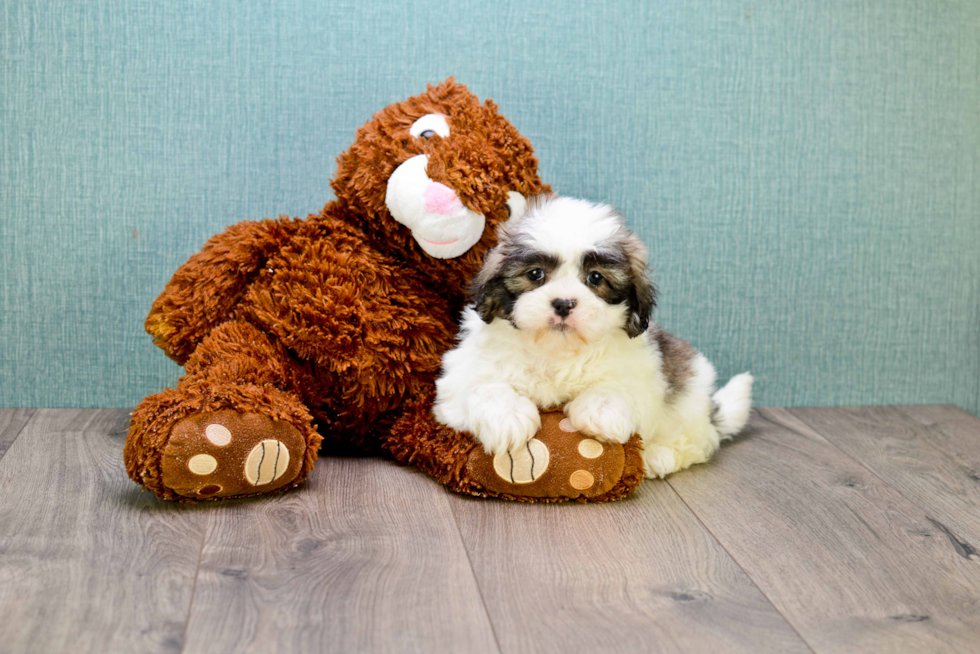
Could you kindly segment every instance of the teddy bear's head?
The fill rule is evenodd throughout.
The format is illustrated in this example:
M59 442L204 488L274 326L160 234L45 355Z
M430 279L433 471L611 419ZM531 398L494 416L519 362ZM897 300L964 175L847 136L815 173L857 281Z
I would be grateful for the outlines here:
M354 144L338 158L338 170L331 185L350 220L368 234L377 246L425 272L442 275L445 284L457 286L450 280L457 276L461 289L480 266L485 253L495 242L495 229L513 213L524 211L524 198L548 190L538 177L537 162L530 143L501 115L492 100L482 103L464 86L450 78L438 86L429 86L425 93L386 107L358 130Z

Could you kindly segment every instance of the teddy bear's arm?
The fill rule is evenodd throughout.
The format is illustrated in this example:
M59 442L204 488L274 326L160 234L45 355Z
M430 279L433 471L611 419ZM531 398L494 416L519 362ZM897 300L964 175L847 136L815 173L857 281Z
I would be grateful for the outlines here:
M403 379L420 372L431 373L438 370L442 352L452 345L455 330L446 301L432 282L380 253L355 230L338 223L330 223L331 239L297 237L292 240L296 247L285 248L268 261L274 272L250 287L244 295L241 307L244 317L271 333L299 358L314 362L319 368L340 374L352 369L360 371L364 379ZM397 395L402 387L392 380L392 387L384 386L377 391Z
M216 326L226 320L249 283L260 270L269 256L278 250L295 232L301 221L282 217L274 220L244 221L228 227L224 232L211 238L202 249L178 269L159 297L154 302L145 323L146 330L153 336L155 344L162 348L168 356L183 365L200 341Z

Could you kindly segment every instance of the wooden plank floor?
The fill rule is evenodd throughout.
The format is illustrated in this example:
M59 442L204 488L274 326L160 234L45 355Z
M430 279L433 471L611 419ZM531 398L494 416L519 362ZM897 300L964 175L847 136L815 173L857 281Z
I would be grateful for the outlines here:
M980 652L980 420L953 406L826 409L759 409L745 434L722 449L713 461L662 481L647 481L633 497L610 505L524 505L452 495L422 473L378 458L324 458L301 490L267 498L195 505L160 502L128 481L120 458L129 412L122 410L0 410L0 652L619 652Z

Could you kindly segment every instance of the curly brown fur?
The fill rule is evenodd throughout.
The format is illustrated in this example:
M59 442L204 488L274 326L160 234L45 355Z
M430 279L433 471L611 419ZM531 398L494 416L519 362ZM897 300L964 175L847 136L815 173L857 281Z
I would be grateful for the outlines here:
M338 157L337 173L331 184L346 221L362 230L382 250L426 275L440 279L449 295L462 298L469 280L479 270L486 252L496 243L495 228L509 217L506 202L507 191L516 191L527 197L551 190L537 176L537 162L530 144L500 113L491 99L481 103L467 88L450 79L421 95L385 108L357 132L355 142L348 151ZM479 243L461 256L453 259L435 259L423 253L407 230L390 218L384 203L387 180L400 163L420 153L430 156L427 171L430 178L455 190L466 207L486 215L487 226ZM413 121L431 112L446 115L453 129L452 137L425 141L410 137L408 129Z
M263 266L266 258L286 244L300 224L299 220L282 219L253 222L245 221L231 226L222 233L213 237L176 272L162 293L154 302L145 324L147 330L154 338L154 342L178 363L183 364L206 335L225 320L253 278Z
M177 495L163 483L161 472L163 450L173 425L190 414L230 409L244 413L261 413L273 419L290 423L304 436L307 446L299 476L282 490L296 486L306 478L315 463L322 438L312 424L312 417L306 406L294 394L280 389L303 381L303 374L281 347L256 328L246 323L232 321L221 325L204 339L187 364L188 374L180 380L177 389L169 389L145 399L133 413L124 452L127 472L132 479L165 498L187 500Z
M304 220L287 218L237 223L213 238L178 271L153 305L145 325L157 345L188 370L176 387L146 398L134 411L124 455L130 478L169 500L176 496L161 479L160 459L174 425L187 415L224 409L260 414L292 424L308 442L301 474L288 488L302 481L313 465L321 439L366 451L383 449L402 461L419 466L454 489L468 489L462 465L473 443L466 435L438 428L428 411L418 411L405 423L405 399L426 397L440 368L441 356L452 344L468 281L477 272L487 251L494 245L496 228L509 217L507 193L514 190L527 197L549 190L539 178L531 144L500 114L493 101L482 102L452 78L420 95L383 109L357 132L354 144L338 158L338 170L331 184L337 198ZM485 229L476 244L457 258L436 259L423 252L409 230L390 216L385 197L386 181L400 164L420 154L428 155L427 176L453 189L466 208L485 215ZM443 114L453 130L447 138L418 139L408 133L413 122L430 113Z

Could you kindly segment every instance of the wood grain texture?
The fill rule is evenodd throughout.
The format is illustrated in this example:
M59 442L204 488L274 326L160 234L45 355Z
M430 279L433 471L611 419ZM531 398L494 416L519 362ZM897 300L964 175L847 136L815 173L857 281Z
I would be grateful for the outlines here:
M162 503L136 487L125 475L121 453L129 412L117 410L38 410L0 463L0 613L4 621L0 652L179 652L204 530L203 508Z
M129 482L122 467L121 449L128 418L126 411L78 410L0 411L0 438L9 445L0 463L0 652L188 652L248 651L535 652L636 651L681 652L967 652L980 642L980 542L973 536L980 505L970 474L980 470L980 420L951 406L869 409L764 409L754 413L749 432L723 448L713 462L643 486L630 500L606 505L525 505L455 496L415 470L377 459L321 459L308 484L292 494L213 504L185 505L160 501Z
M714 462L670 477L671 485L816 652L961 652L974 650L980 633L980 559L963 555L917 505L831 444L788 411L767 408L754 413L748 433L720 451Z
M642 486L634 497L617 503L598 505L525 505L453 496L451 504L503 652L809 652L807 646L664 482L650 481Z
M5 408L0 410L0 459L2 459L6 452L12 444L35 411L34 409L13 409Z
M305 486L298 491L272 497L226 503L213 516L203 552L184 653L207 652L498 652L493 633L449 508L446 491L423 473L384 460L322 458Z
M791 413L884 480L921 508L940 529L969 548L980 547L980 420L963 412L969 419L957 415L953 407L910 407L906 410L893 407L858 407L834 409L791 409ZM921 414L922 420L909 419ZM929 422L932 415L937 421Z
M938 429L933 433L934 445L950 453L954 458L969 465L971 472L970 476L975 481L980 482L980 419L957 406L949 405L898 406L900 412L920 424Z

